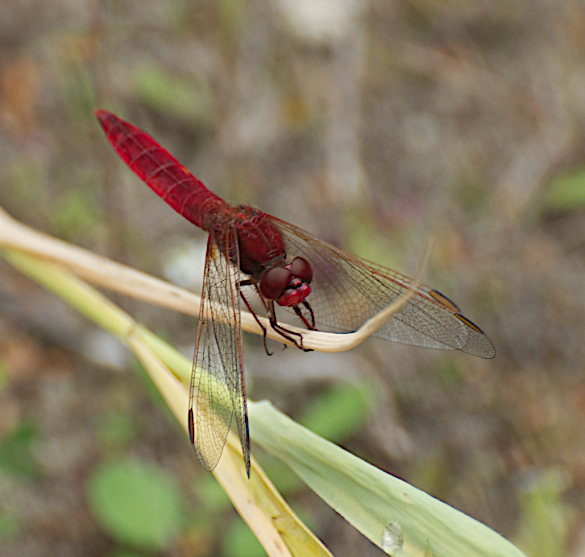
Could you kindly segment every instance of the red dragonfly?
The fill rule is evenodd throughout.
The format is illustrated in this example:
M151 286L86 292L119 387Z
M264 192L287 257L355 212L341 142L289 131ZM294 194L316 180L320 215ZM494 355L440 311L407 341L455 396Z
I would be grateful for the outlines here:
M242 290L244 286L256 290L268 314L271 327L281 336L303 350L302 337L277 321L275 306L290 308L308 330L355 331L368 319L414 288L416 294L376 332L375 336L398 342L431 348L459 350L483 358L494 358L495 350L489 338L474 324L462 315L458 307L444 295L424 285L414 287L410 278L345 252L284 221L246 205L232 206L213 193L149 135L133 125L104 110L96 110L95 114L115 151L150 188L186 219L209 233L206 256L200 316L191 381L188 419L191 442L198 460L209 471L214 469L222 453L231 423L235 417L248 476L250 472L250 445L244 381L240 318L240 300L256 316Z

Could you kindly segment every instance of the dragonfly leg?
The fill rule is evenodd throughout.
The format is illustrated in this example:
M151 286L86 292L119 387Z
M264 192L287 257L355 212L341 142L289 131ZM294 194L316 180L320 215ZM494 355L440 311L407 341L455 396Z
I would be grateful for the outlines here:
M298 348L306 352L313 351L310 349L305 349L303 346L303 341L301 333L291 331L282 326L278 324L275 313L274 304L272 303L270 318L270 323L272 328L279 334L293 344ZM293 337L297 336L299 340L298 341Z
M240 295L244 302L248 310L252 315L262 330L263 334L263 339L265 351L267 355L271 356L273 353L269 351L267 347L266 340L267 331L265 327L261 323L245 297L241 291Z
M298 306L293 306L293 309L298 317L302 320L303 324L310 330L315 330L315 324L314 315L311 307L309 303L305 301L301 302L309 312L310 316L311 323L309 323L305 316L302 313Z
M309 312L311 317L311 321L312 325L311 330L317 330L315 327L315 320L313 311L310 305L307 301L303 301L303 305L307 308Z

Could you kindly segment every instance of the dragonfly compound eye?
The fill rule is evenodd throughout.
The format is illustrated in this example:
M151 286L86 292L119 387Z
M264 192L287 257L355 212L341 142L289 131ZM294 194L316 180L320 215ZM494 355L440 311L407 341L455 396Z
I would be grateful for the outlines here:
M260 290L263 296L269 301L273 301L278 299L289 284L292 275L290 271L283 267L273 267L266 272L262 278L260 284Z
M310 264L306 259L299 257L295 257L290 265L290 271L293 276L298 278L302 280L303 282L310 283L313 277L312 268Z

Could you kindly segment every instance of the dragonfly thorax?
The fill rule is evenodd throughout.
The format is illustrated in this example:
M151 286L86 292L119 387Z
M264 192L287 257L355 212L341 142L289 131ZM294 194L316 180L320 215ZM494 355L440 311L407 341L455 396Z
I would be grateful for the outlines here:
M284 264L285 258L284 242L280 233L271 221L267 219L265 214L259 210L244 206L237 206L232 214L229 225L231 230L234 230L237 235L239 251L239 265L241 270L259 282L267 270Z

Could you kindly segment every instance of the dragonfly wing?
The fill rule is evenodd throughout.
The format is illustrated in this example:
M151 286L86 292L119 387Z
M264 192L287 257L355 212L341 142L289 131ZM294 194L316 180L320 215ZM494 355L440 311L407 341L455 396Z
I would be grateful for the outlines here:
M311 293L307 299L311 306L318 324L338 332L350 332L356 330L367 320L413 288L411 279L396 272L347 253L280 219L270 217L283 236L288 261L297 256L302 256L310 262L313 270ZM470 354L486 358L495 357L495 348L485 333L461 314L458 307L442 294L424 285L419 285L415 289L415 296L376 332L375 336L398 342L431 348L461 350Z
M237 237L234 230L229 229L220 243L231 256L231 260L224 255L211 233L208 240L200 316L190 388L189 420L191 439L197 458L204 468L210 471L214 469L222 453L233 417L236 421L248 475L250 470L250 449L248 421L243 374L243 359L241 338L238 251Z

